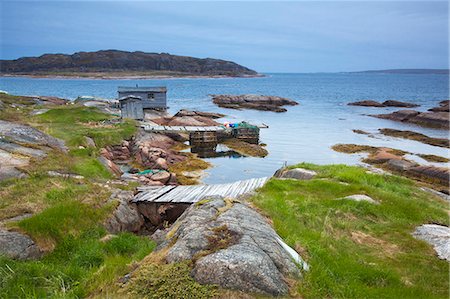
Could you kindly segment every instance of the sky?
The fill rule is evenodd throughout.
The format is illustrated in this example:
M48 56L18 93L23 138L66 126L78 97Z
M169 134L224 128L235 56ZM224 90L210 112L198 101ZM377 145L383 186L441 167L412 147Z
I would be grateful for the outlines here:
M208 57L230 60L261 72L329 72L408 68L448 68L449 51L449 1L292 1L288 2L252 1L243 2L195 1L163 1L10 1L0 0L0 59L15 59L25 56L37 56L47 53L61 53L70 54L80 51L94 51L104 49L166 53L204 58Z

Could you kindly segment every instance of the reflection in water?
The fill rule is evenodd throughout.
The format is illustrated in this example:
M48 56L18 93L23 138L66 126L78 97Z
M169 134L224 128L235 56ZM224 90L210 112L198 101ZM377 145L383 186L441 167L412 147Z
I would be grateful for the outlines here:
M191 149L191 153L193 153L197 154L199 158L216 158L223 157L236 158L240 158L244 157L244 156L236 152L221 144L216 145L218 146L212 148L198 147L192 147Z

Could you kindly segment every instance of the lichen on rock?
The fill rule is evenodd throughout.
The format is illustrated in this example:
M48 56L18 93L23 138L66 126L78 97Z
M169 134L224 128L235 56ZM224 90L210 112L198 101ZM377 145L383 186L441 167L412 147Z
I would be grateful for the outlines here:
M301 276L301 269L306 269L307 267L297 264L293 257L279 241L280 237L260 214L243 202L216 197L212 197L192 206L180 217L167 234L164 241L158 248L168 248L166 259L170 264L191 259L194 263L192 273L193 277L200 283L217 285L223 288L278 296L288 293L289 288L285 279L291 277L297 278ZM299 263L304 264L302 259Z

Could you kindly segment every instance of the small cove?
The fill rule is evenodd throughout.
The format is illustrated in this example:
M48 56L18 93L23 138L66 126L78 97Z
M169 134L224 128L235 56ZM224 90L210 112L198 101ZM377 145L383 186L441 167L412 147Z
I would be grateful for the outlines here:
M116 98L117 86L125 85L154 86L165 85L168 89L168 101L171 115L182 109L224 113L228 115L219 121L235 122L243 120L253 123L264 123L269 125L269 129L261 129L261 142L267 144L268 156L264 158L243 157L230 151L225 147L218 148L216 154L204 153L205 160L213 165L203 180L206 183L224 183L251 178L271 175L285 163L309 162L319 164L360 164L360 155L351 155L335 152L330 147L337 143L350 143L397 148L417 154L432 154L445 157L449 157L449 150L409 140L385 136L378 133L378 129L385 128L416 131L433 137L448 138L448 131L424 128L418 126L374 118L367 115L392 112L402 108L380 108L348 106L349 102L366 99L381 101L392 99L420 104L419 110L424 111L437 105L438 102L448 98L449 88L449 75L363 74L334 73L336 74L270 74L266 77L260 78L184 79L138 80L59 79L0 78L0 89L12 94L57 96L72 99L82 95L89 95L105 98ZM244 94L246 93L273 95L287 97L299 102L299 106L287 107L289 112L279 113L250 110L235 110L219 108L211 102L209 94ZM353 133L353 129L364 130L374 136ZM432 163L436 165L446 165L441 163Z

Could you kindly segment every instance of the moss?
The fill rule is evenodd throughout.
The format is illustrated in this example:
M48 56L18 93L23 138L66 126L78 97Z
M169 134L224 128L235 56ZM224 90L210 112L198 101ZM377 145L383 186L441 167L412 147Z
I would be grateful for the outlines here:
M424 159L429 162L430 162L446 163L450 161L450 159L443 157L435 155L429 154L418 154L418 156Z
M435 138L427 136L423 134L411 131L406 131L384 128L386 129L379 129L380 133L385 134L383 135L402 138L413 140L432 145L436 146L449 148L450 146L450 141L449 139L441 138Z
M268 155L268 151L261 146L260 145L252 144L242 141L235 139L228 139L222 142L222 143L228 147L242 155L246 156L257 157L264 157Z
M141 265L136 275L132 279L128 288L128 292L141 298L197 298L201 299L214 297L217 294L216 287L211 285L202 285L196 282L191 276L191 261L166 264L149 263Z
M184 173L191 172L208 169L212 165L205 161L200 159L193 154L189 153L184 153L187 158L183 161L179 162L169 166L169 171L176 174L178 183L182 185L193 185L199 183L197 179L186 176Z
M201 206L211 201L210 199L204 199L202 200L201 200L195 203L195 206Z
M332 149L338 152L347 153L358 153L363 152L374 153L377 151L377 147L369 146L365 145L347 144L337 144L333 146L332 145Z

